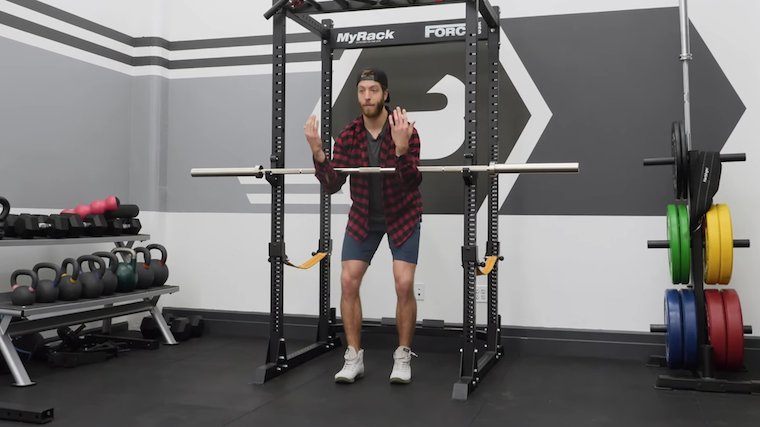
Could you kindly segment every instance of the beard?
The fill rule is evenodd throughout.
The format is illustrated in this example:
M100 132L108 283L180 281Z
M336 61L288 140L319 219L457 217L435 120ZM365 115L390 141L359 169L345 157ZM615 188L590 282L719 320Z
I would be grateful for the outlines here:
M385 106L384 102L379 102L376 106L372 107L366 107L362 105L360 105L365 116L372 118L378 117L382 112L384 110L384 106Z

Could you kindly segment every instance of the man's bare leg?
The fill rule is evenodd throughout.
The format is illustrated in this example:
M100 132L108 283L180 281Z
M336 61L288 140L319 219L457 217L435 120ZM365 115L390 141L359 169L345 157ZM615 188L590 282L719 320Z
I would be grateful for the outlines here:
M367 270L369 264L362 261L351 260L342 262L341 287L341 317L348 346L353 346L357 352L361 349L360 344L360 336L363 317L360 296L360 287L363 277Z
M405 384L411 382L411 358L414 354L411 350L411 345L416 325L417 307L414 291L414 275L416 268L415 264L398 260L394 260L393 268L397 298L397 307L396 311L397 327L399 335L399 346L393 354L394 363L390 378L391 383L401 383Z
M397 299L396 317L399 336L399 346L411 347L413 337L417 318L417 308L416 299L414 293L414 277L417 265L398 260L393 261L393 269Z

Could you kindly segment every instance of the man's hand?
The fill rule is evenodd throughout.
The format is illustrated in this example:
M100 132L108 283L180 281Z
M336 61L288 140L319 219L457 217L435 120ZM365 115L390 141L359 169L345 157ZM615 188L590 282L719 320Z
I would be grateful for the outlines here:
M397 156L404 155L408 150L409 146L408 144L413 132L415 122L408 122L406 112L406 110L399 107L397 107L392 113L389 118L391 126L391 135L396 147L396 152Z
M304 127L305 131L305 136L315 158L320 161L324 157L324 153L322 149L322 145L321 136L319 130L319 124L317 119L315 115L311 115L307 121Z

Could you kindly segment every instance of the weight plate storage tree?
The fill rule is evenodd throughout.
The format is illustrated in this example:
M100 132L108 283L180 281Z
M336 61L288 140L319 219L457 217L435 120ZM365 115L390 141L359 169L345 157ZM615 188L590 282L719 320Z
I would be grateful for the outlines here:
M679 0L679 19L681 42L679 59L682 63L683 78L684 120L671 122L671 157L644 159L644 166L670 165L673 169L674 199L687 202L677 208L679 214L675 215L674 205L668 205L669 240L647 242L648 248L669 249L672 285L686 285L678 290L670 288L666 290L665 325L650 325L650 332L665 334L666 347L664 356L651 356L647 365L671 369L671 373L657 377L656 388L739 393L760 393L760 381L742 378L749 373L743 372L744 334L752 334L752 326L742 324L741 306L736 289L705 289L705 285L728 285L733 267L733 248L750 248L749 239L734 239L728 206L713 201L719 187L723 162L745 162L747 154L723 154L716 152L692 149L689 70L691 59L687 0ZM674 250L675 246L686 247L684 251ZM688 256L688 261L677 259L681 256ZM717 317L710 321L710 315ZM671 221L680 216L679 221Z

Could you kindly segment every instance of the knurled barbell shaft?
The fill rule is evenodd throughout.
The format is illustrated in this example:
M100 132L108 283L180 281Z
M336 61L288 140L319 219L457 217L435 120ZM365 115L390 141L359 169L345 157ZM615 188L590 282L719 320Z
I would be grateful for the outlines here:
M505 173L577 173L579 169L579 163L539 163L517 164L476 165L462 166L417 166L419 171L425 173L460 173L466 170L474 172ZM261 176L266 173L277 174L315 174L315 168L278 168L268 169L258 166L245 168L191 168L191 177L220 177ZM336 171L350 174L395 173L395 168L364 167L356 168L335 168Z

